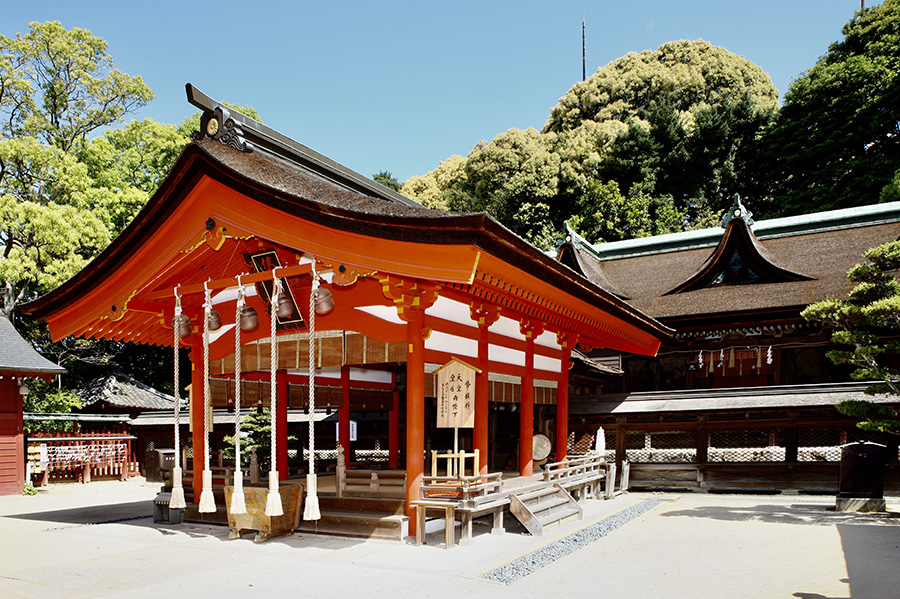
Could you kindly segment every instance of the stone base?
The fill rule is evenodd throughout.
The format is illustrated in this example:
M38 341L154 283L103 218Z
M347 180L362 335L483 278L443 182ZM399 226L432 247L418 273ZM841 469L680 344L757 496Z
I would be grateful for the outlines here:
M869 498L843 498L836 498L835 510L841 512L882 512L886 511L886 503L884 498L877 499Z

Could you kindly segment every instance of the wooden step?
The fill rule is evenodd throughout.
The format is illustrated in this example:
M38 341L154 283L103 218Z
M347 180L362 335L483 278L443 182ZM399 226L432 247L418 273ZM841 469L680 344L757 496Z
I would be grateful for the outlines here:
M545 497L556 495L557 490L554 486L545 485L538 489L523 493L516 493L516 497L523 503L527 504L535 502Z
M559 511L541 518L542 528L545 531L549 529L567 524L570 522L581 519L582 513L574 508L566 507Z
M559 526L582 517L582 508L563 487L555 483L546 483L545 488L518 494L510 494L510 511L525 527L533 536L539 536L543 534L544 529Z
M319 495L319 501L320 511L327 510L352 511L379 513L383 515L401 515L405 514L405 500L391 499L382 497L376 498L364 497L343 497L339 498L333 495L329 496Z
M541 501L535 502L526 502L526 504L533 513L537 515L552 513L555 508L568 505L569 501L567 497L562 497L556 494L545 498Z
M369 512L334 510L322 510L320 505L320 512L321 518L317 521L301 521L295 530L302 533L313 534L319 534L360 538L402 541L404 533L404 523L408 517L401 515L387 515L382 512Z

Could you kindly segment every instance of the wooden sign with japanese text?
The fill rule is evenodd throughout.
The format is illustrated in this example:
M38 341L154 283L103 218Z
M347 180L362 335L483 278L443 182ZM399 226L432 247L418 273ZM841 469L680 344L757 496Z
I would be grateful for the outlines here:
M460 360L454 358L435 372L437 376L437 428L474 428L475 375L481 371Z

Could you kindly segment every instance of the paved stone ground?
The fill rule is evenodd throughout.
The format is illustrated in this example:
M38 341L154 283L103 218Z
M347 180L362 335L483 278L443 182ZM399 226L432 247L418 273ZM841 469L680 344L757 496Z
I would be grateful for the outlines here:
M159 487L134 479L128 482L94 482L88 485L54 485L33 497L0 497L0 597L258 597L283 596L359 598L368 597L525 597L708 598L900 599L900 517L900 498L889 499L887 514L848 514L831 512L832 497L644 494L629 494L610 501L588 501L584 519L537 539L521 532L490 536L487 526L478 527L472 546L445 550L436 531L424 547L295 534L254 545L252 536L228 541L226 529L201 525L154 525L150 501ZM547 550L578 531L608 521L648 500L663 500L658 505L609 531L604 536L506 585L483 576L521 557Z

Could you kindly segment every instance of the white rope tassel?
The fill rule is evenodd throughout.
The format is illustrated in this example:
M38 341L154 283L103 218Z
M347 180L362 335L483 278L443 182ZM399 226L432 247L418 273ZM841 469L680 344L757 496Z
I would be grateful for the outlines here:
M307 492L303 516L304 520L320 520L319 504L317 496L317 480L314 468L315 447L314 438L315 400L315 306L319 285L319 281L315 269L315 263L313 263L312 278L312 284L310 296L308 332L308 340L309 354L308 358L309 378L309 411L310 415L308 424L309 434L309 443L307 485Z
M281 292L281 281L276 275L273 268L273 290L270 301L270 396L271 466L269 477L269 491L267 497L265 516L283 516L283 509L279 489L278 473L276 462L276 418L277 396L276 373L278 358L276 332L277 308L278 298Z
M234 437L235 441L235 466L233 490L229 509L232 514L247 514L245 497L242 486L243 478L241 467L240 429L241 417L241 336L240 319L244 301L244 295L240 277L238 277L238 299L236 303L235 326L235 429Z
M209 432L210 395L209 380L209 314L212 310L211 291L205 288L203 341L204 383L203 387L204 401L204 412L203 416L204 426L204 469L202 475L202 489L198 512L203 513L212 513L216 511L216 507L212 487L212 473L210 469Z
M185 509L186 505L182 481L183 476L180 459L181 448L180 443L180 383L179 360L180 337L179 328L182 311L180 297L176 287L175 296L175 313L173 321L174 371L174 395L175 399L174 414L174 432L175 462L173 470L173 486L169 505L170 509Z

